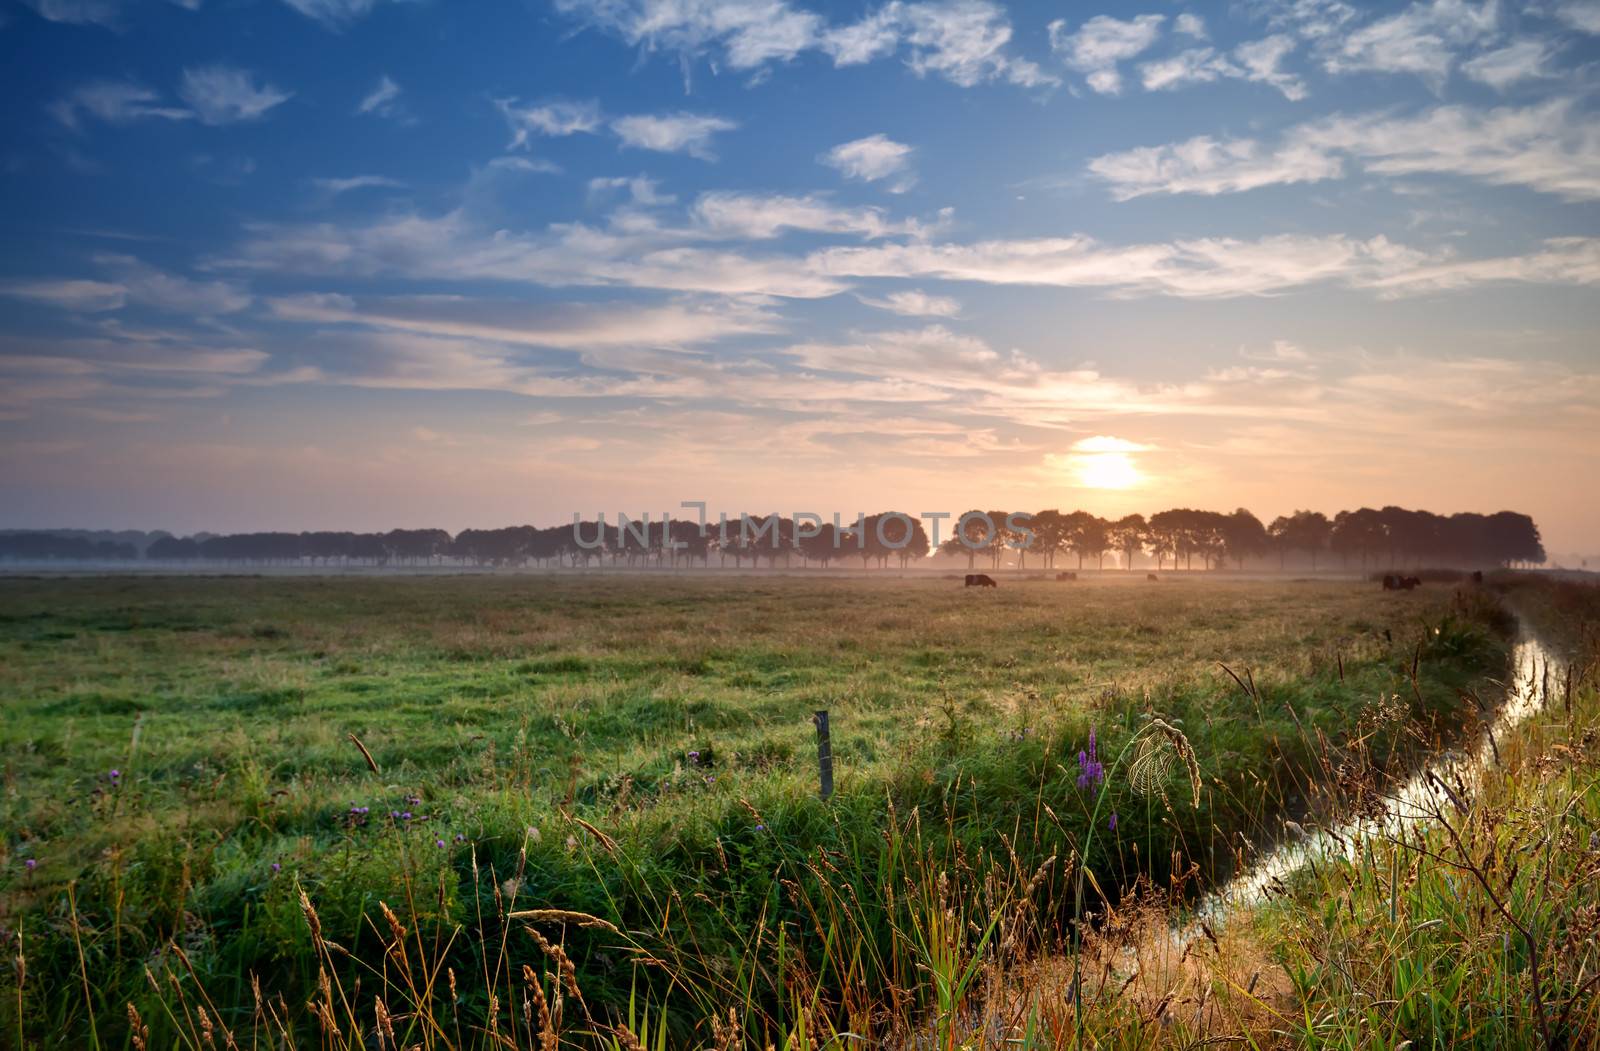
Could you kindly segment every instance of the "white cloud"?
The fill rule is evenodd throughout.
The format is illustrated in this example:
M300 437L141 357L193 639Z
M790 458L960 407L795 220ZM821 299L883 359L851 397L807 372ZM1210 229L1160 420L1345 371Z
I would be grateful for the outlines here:
M1480 54L1461 64L1461 70L1465 75L1501 91L1524 80L1552 78L1557 74L1547 67L1554 54L1553 48L1545 41L1530 38L1516 40L1503 47Z
M530 106L519 106L515 98L495 99L495 105L500 109L513 133L508 149L522 148L529 146L531 134L558 137L581 133L592 133L598 130L603 121L598 101L570 101L558 100Z
M1322 41L1332 39L1359 16L1356 8L1340 0L1255 0L1253 6L1267 17L1269 24L1275 28L1291 29L1299 36L1312 41Z
M252 74L242 69L218 64L185 70L179 94L204 124L221 125L255 120L292 97L292 93L280 90L269 84L257 85Z
M989 80L1002 80L1025 87L1042 87L1057 82L1032 62L1008 55L1005 50L1013 31L1002 7L984 0L948 0L944 2L901 4L894 7L900 16L902 37L910 52L908 64L919 76L932 72L966 88Z
M924 229L914 221L895 222L886 218L879 208L842 208L816 196L755 195L727 192L709 192L700 196L694 205L692 217L710 236L720 239L757 240L773 238L788 230L854 235L870 238L921 233Z
M738 127L735 122L720 117L683 112L674 114L634 115L613 119L609 125L625 146L661 152L681 152L706 160L715 160L715 155L710 148L712 135Z
M561 174L562 170L559 166L545 159L532 159L520 156L501 156L490 160L484 168L490 172L498 172L507 171L522 174Z
M1600 0L1566 0L1556 6L1555 17L1564 24L1573 29L1590 34L1600 35Z
M361 175L342 178L313 178L311 181L314 186L331 196L335 196L351 191L374 188L401 188L405 183L387 176L373 175Z
M635 204L648 207L673 203L676 199L674 195L660 193L657 180L641 175L637 176L598 177L592 178L587 183L588 194L591 201L598 201L618 191L625 191L629 199Z
M275 317L300 323L351 324L430 336L483 340L512 345L576 349L615 347L674 347L701 344L739 335L778 332L780 320L769 310L735 301L702 302L685 300L655 306L624 302L539 304L450 295L402 296L353 298L345 295L311 294L282 297L268 301Z
M1206 83L1224 78L1263 83L1275 88L1292 101L1302 100L1306 94L1305 85L1299 78L1280 69L1281 62L1296 46L1292 39L1283 34L1241 44L1228 56L1206 47L1188 49L1167 58L1139 64L1139 70L1144 88L1151 91L1177 88L1196 83Z
M1448 260L1401 270L1375 280L1370 286L1389 296L1456 290L1486 284L1515 283L1591 286L1600 285L1600 238L1567 237L1546 240L1538 251L1521 255L1472 260Z
M1032 87L1055 82L1033 63L1006 53L1013 31L1003 7L988 0L936 0L922 3L892 0L854 23L831 25L821 16L781 0L557 0L556 9L589 25L609 31L635 47L676 52L685 65L702 58L740 72L792 60L806 51L822 50L841 66L869 62L906 49L908 66L919 75L933 73L965 87L992 80Z
M904 316L935 317L955 318L960 314L961 304L953 298L931 295L919 289L892 292L880 298L857 295L858 300L865 305Z
M1098 93L1115 94L1121 90L1121 78L1116 67L1121 62L1137 57L1157 41L1165 21L1165 15L1147 14L1124 21L1107 15L1099 15L1087 20L1076 32L1068 33L1065 20L1053 21L1048 28L1051 46L1071 69L1086 74L1090 87Z
M1121 295L1161 294L1189 298L1218 298L1276 293L1325 282L1342 282L1362 287L1381 275L1427 262L1429 257L1379 237L1364 241L1336 235L1319 237L1284 235L1249 241L1221 238L1117 246L1105 245L1083 236L952 244L914 244L825 249L812 257L817 270L829 276L927 278L1007 285L1093 288Z
M1438 85L1447 77L1460 48L1496 33L1498 18L1498 0L1484 0L1476 6L1466 0L1420 0L1397 14L1376 20L1349 33L1324 59L1324 67L1331 73L1372 72L1414 74Z
M282 0L289 6L300 13L321 23L329 29L339 29L365 16L376 6L377 0Z
M1141 64L1139 68L1142 85L1148 92L1184 86L1193 83L1207 83L1223 77L1238 77L1244 75L1241 70L1211 48L1192 48L1167 58Z
M870 182L891 179L891 192L904 192L915 182L915 175L908 170L914 147L893 140L880 133L835 146L820 157L820 162L836 169L847 177Z
M436 218L409 214L392 215L365 225L257 225L235 255L213 264L232 269L367 276L386 274L456 281L489 280L563 287L624 286L729 295L764 295L801 298L827 297L847 289L845 283L815 272L805 259L709 249L695 244L707 238L705 229L662 230L627 214L616 228L598 228L581 224L559 224L533 234L478 228L457 211Z
M87 279L45 279L19 281L0 284L0 294L32 301L75 312L98 312L121 309L127 301L127 291L121 284Z
M90 24L114 29L120 26L121 5L120 0L24 0L39 16L49 21L72 24Z
M1174 21L1174 31L1179 34L1188 36L1197 40L1207 40L1208 36L1204 20L1201 16L1188 12L1178 15Z
M96 81L81 86L65 97L51 104L49 108L59 121L68 127L77 128L81 114L87 114L107 123L120 124L146 119L182 120L191 118L195 115L184 108L162 105L159 93L132 82Z
M1290 128L1275 148L1250 139L1219 141L1204 136L1183 142L1104 155L1089 162L1089 171L1111 184L1113 196L1123 200L1151 193L1232 193L1269 185L1317 181L1340 176L1347 158L1372 173L1396 175L1421 174L1457 175L1496 185L1517 185L1574 200L1600 200L1600 136L1592 122L1577 114L1573 100L1557 99L1538 106L1481 110L1460 106L1440 106L1409 119L1383 115L1354 118L1335 117Z
M373 115L393 119L402 119L406 114L399 100L402 90L398 83L386 74L381 76L377 84L369 93L362 98L355 111L359 115Z
M212 316L237 312L250 304L251 296L232 283L220 281L201 282L173 275L128 256L103 253L92 261L112 279L43 279L14 282L0 286L0 293L49 305L74 312L95 313L118 310L132 303L184 316Z
M112 274L124 289L129 301L181 316L211 316L238 312L251 304L252 297L236 285L223 281L196 281L168 273L130 256L113 254L103 254L93 257L95 263Z
M1277 89L1293 102L1305 99L1307 92L1304 83L1298 77L1280 70L1281 63L1296 47L1295 41L1286 35L1276 34L1262 39L1241 44L1233 52L1234 58L1243 66L1245 79L1266 84Z

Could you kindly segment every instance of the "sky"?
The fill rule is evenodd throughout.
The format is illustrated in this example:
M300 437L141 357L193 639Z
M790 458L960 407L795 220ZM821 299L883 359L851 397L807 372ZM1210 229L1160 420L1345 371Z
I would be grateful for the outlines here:
M1358 6L1335 0L1003 4L981 0L809 3L797 0L0 0L0 526L205 530L484 527L677 508L682 500L759 513L1080 508L1108 516L1181 505L1276 514L1396 504L1444 512L1516 509L1534 515L1553 554L1600 550L1600 0L1451 0Z

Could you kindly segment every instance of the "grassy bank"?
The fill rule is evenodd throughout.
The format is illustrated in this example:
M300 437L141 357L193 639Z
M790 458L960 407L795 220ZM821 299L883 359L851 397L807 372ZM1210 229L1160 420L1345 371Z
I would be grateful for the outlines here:
M3 584L6 806L4 924L28 971L2 1009L20 1045L92 1042L125 1046L130 1002L158 1047L198 1030L200 1006L219 1032L355 1046L379 1030L377 995L403 1047L532 1043L541 995L574 1041L625 1021L659 1034L665 1007L674 1045L713 1039L710 1018L774 1040L823 1032L887 1041L934 1016L949 1033L997 966L1069 950L1075 914L1120 900L1119 887L1171 889L1199 869L1215 874L1289 815L1315 811L1351 740L1380 768L1445 738L1503 658L1490 609L1439 588L1397 597L1356 585L1319 583L1089 586L1020 583L982 596L932 581L518 580L9 582ZM840 790L828 804L816 799L811 710L833 712Z

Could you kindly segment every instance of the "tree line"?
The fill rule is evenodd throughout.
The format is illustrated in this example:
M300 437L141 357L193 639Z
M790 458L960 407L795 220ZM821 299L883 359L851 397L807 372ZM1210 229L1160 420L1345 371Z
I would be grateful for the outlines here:
M1325 514L1304 509L1265 523L1243 507L1230 513L1180 508L1108 519L1083 511L981 511L928 517L890 511L845 522L825 522L816 516L742 515L708 523L603 517L551 527L525 525L483 530L396 529L385 532L258 532L180 537L165 532L11 531L0 533L0 559L12 561L87 561L330 566L678 566L811 565L912 566L933 552L987 568L1054 569L1065 558L1104 569L1107 554L1129 569L1142 557L1158 570L1238 567L1250 561L1286 568L1290 560L1316 568L1335 560L1345 568L1369 569L1427 565L1474 568L1545 562L1545 551L1532 517L1517 512L1440 514L1391 506Z

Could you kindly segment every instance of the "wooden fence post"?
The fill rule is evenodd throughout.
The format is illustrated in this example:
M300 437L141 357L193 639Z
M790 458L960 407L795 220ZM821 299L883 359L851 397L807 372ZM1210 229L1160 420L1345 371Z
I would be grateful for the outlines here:
M833 762L829 721L829 714L827 710L817 710L814 715L814 720L817 730L817 740L821 799L828 800L833 792Z

